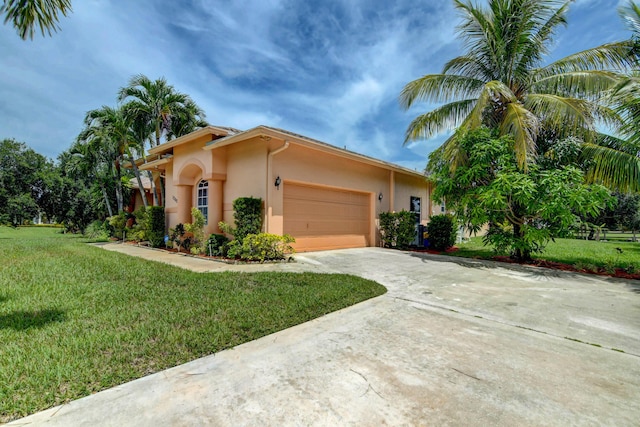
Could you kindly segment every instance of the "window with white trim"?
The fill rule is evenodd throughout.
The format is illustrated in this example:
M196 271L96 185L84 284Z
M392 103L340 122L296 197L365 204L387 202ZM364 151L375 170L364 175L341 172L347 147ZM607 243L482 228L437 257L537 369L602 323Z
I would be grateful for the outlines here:
M198 185L197 194L197 208L203 215L205 219L205 224L209 223L208 222L208 182L202 179Z

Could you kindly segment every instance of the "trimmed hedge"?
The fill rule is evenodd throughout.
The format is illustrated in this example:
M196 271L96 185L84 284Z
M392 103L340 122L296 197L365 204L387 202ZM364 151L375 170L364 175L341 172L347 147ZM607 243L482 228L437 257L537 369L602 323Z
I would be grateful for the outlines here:
M455 244L456 234L455 226L453 217L450 215L443 214L441 215L435 215L431 217L429 222L427 225L427 230L429 237L429 246L434 249L440 251L444 251Z
M165 227L165 211L163 206L152 206L147 208L146 213L146 221L147 219L146 229L147 237L152 247L160 247L164 245Z
M397 212L384 212L380 214L380 227L381 239L385 247L407 248L416 237L416 222L415 213L404 210Z
M235 239L242 241L248 234L260 234L262 227L262 198L242 197L234 200L233 204L235 224L235 229L233 234Z

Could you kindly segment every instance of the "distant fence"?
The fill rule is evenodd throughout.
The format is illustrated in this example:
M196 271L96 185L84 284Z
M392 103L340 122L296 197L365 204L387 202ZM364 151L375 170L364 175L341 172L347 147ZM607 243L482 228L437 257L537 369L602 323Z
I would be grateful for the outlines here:
M585 240L608 241L625 241L638 242L638 236L637 238L638 230L629 231L627 230L612 230L602 227L590 227L582 225L584 226L579 227L576 233L576 238Z

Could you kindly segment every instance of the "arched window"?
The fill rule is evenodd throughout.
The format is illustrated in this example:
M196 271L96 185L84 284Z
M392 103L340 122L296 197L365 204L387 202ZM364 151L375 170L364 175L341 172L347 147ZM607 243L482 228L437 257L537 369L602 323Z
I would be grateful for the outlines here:
M208 182L202 179L198 185L197 198L197 208L204 216L206 225L208 222Z

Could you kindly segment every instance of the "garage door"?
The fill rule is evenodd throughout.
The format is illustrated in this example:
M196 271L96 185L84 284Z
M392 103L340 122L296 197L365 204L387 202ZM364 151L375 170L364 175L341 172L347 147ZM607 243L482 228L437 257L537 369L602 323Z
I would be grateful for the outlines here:
M370 195L366 193L331 189L289 183L284 185L283 203L284 233L292 235L296 240L295 247L297 251L305 251L369 246L370 234Z

